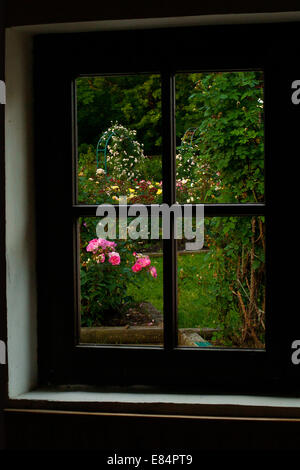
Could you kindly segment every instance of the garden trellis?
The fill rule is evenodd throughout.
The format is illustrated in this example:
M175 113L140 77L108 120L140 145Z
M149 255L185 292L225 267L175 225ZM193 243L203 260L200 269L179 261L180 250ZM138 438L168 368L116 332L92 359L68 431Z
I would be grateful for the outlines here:
M104 138L106 136L103 133L98 141L96 151L96 167L98 170L99 166L99 155L102 151L103 152L103 156L104 170L106 175L107 173L107 147L110 140L115 133L113 132L111 132L108 137ZM101 148L101 144L102 146L104 142L104 148Z
M181 139L181 144L179 148L180 149L180 153L182 153L182 151L191 150L193 149L195 145L195 140L200 137L199 136L200 127L190 127L185 131L183 136Z
M181 147L185 144L190 145L188 146L192 147L194 138L196 133L199 128L197 127L189 127L185 132L181 140ZM189 143L187 143L187 139L190 138Z

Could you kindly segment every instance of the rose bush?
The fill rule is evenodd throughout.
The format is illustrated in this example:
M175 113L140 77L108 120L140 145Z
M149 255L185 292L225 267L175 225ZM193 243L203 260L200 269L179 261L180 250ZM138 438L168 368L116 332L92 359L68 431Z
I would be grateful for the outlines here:
M96 238L82 244L81 259L81 306L82 326L99 326L104 318L108 318L116 313L121 314L125 314L129 307L134 305L134 300L131 296L127 295L127 289L130 283L138 284L139 280L135 274L140 273L138 276L147 276L149 281L157 276L155 267L151 265L151 260L148 255L132 253L132 247L129 241L121 241L115 242L100 238Z

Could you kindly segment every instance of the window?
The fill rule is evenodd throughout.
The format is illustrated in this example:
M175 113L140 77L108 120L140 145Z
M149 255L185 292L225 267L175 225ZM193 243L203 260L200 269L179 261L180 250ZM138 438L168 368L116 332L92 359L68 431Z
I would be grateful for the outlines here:
M41 36L36 38L35 49L37 203L38 207L40 378L42 382L64 383L141 384L213 385L220 384L238 389L251 379L250 389L266 378L276 323L269 320L269 300L265 277L265 251L268 276L270 260L265 236L266 204L270 196L270 184L267 176L268 154L263 148L269 129L264 123L264 110L268 108L269 71L266 53L257 41L236 27L218 28L198 28ZM112 249L86 249L95 234L97 204L115 203L118 218L121 210L117 203L121 196L127 196L128 206L145 202L150 223L152 205L163 202L171 206L177 203L179 208L191 207L194 223L198 204L204 204L205 224L204 248L196 253L187 251L183 240L175 240L175 219L170 217L170 238L154 242L132 241L130 246L115 240L114 250L121 249L127 262L126 272L118 268L119 261L110 264ZM157 277L125 288L128 273L132 276L132 264L138 260L137 249L156 269ZM134 324L139 316L143 317L143 334L134 336ZM122 311L123 323L116 314L121 300L132 307ZM139 164L138 157L142 154L141 139L149 155ZM243 48L234 40L237 29L244 39ZM97 106L88 105L95 99L92 89L97 89ZM142 100L146 89L151 99ZM124 284L114 279L116 271ZM145 304L154 309L144 312ZM145 109L144 102L150 104L151 110Z

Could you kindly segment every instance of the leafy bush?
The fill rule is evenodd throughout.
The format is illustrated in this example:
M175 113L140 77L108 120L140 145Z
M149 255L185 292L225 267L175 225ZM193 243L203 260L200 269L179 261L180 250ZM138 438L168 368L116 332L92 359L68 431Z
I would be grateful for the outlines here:
M263 117L263 85L262 72L204 73L202 79L196 82L194 92L190 98L190 106L197 110L199 121L198 133L188 156L196 162L198 168L206 168L207 174L217 175L220 182L220 190L216 191L216 180L207 191L205 199L220 203L237 202L243 203L264 201L264 140ZM214 273L211 288L218 307L213 309L223 327L226 335L235 344L252 347L262 347L264 343L265 318L265 222L263 217L252 217L250 222L248 217L230 218L215 218L208 221L206 226L210 250L207 256L207 261Z
M149 282L158 275L148 256L133 252L133 246L130 241L118 241L118 243L99 238L86 241L90 238L90 234L95 230L95 222L87 219L85 221L81 220L81 267L80 271L81 281L81 322L82 326L97 326L101 325L104 319L108 318L117 313L121 314L127 311L134 303L134 298L126 293L130 284L134 284L138 285L140 276L146 276Z
M78 150L78 156L79 154L78 163L79 167L82 167L95 164L96 158L96 154L93 146L92 145L82 144Z
M198 121L198 130L196 138L193 142L194 149L193 156L197 167L205 166L215 175L217 174L222 184L222 189L215 198L215 202L261 202L264 197L264 136L263 113L263 80L262 72L219 72L221 73L204 74L201 80L197 82L190 98L190 106L197 109Z

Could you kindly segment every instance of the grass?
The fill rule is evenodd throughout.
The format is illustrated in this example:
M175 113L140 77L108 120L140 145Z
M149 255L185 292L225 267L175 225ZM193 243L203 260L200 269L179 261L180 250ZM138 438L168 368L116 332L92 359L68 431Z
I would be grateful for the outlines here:
M129 295L133 297L136 302L150 302L158 311L163 312L163 260L162 256L160 257L156 257L151 259L151 265L155 266L157 273L157 278L155 279L149 275L145 273L139 273L139 280L138 285L129 284L127 291Z
M209 285L212 278L212 273L208 266L207 262L204 258L206 253L198 253L188 255L178 256L178 324L179 328L207 327L216 327L216 321L213 314L217 307L216 303L209 291ZM149 301L158 311L163 312L163 257L156 257L151 260L153 265L156 267L158 275L157 279L149 279L149 277L144 276L140 278L139 286L135 286L131 285L128 290L128 294L132 295L137 302Z

